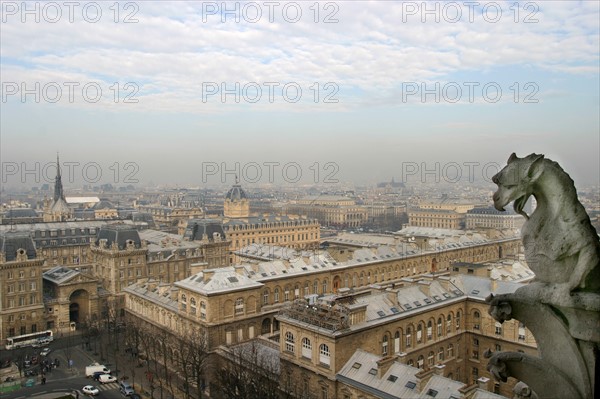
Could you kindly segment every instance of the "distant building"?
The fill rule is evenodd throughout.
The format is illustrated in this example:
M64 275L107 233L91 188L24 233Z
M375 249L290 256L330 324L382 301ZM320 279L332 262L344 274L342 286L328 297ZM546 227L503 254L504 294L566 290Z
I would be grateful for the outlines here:
M525 221L525 218L511 210L503 211L505 212L499 211L492 207L478 207L467 211L466 216L466 228L471 230L482 229L496 229L500 230L515 229L520 229Z
M416 209L412 209L408 211L408 222L409 226L424 227L450 229L464 229L465 225L465 213L460 213L453 210L446 209L424 208L420 208Z
M0 216L1 224L8 225L15 224L34 223L38 223L43 221L43 215L38 214L34 209L30 208L11 208L6 211Z
M366 208L360 205L356 205L355 200L342 196L338 196L319 195L305 197L285 206L285 211L291 214L304 215L309 218L317 219L321 225L326 226L340 228L357 228L363 225L368 219L368 212Z
M55 178L54 189L54 193L52 201L45 201L44 214L43 218L44 222L52 222L67 221L73 219L73 214L71 209L68 205L65 198L62 182L60 163L57 154L57 174Z

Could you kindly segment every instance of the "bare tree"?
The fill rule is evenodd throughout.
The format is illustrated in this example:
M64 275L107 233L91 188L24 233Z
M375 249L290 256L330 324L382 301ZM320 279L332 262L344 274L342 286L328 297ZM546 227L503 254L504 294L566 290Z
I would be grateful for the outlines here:
M187 341L190 354L190 363L192 376L197 392L197 397L202 398L205 386L204 381L205 370L209 354L207 349L208 345L206 331L200 328L196 328L191 333L187 335ZM191 381L186 381L188 386Z
M282 390L280 386L280 369L278 355L262 350L255 340L248 344L241 345L232 349L224 355L217 371L217 383L225 399L261 398L270 399L279 399L285 397L289 397L286 392L290 389Z

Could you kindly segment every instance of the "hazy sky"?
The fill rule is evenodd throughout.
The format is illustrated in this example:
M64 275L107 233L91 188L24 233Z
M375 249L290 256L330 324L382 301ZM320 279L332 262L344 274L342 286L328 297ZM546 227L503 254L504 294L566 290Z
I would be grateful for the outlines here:
M300 171L303 181L324 182L328 178L363 183L434 171L423 176L431 181L436 173L453 180L459 167L463 177L472 172L478 178L489 175L515 151L520 157L535 151L560 162L579 185L600 184L599 1L556 1L518 2L480 2L477 7L468 2L339 1L329 2L121 2L29 3L2 1L1 43L1 150L3 183L12 187L23 180L30 186L55 171L45 166L60 152L61 161L72 162L70 173L79 181L122 184L130 182L201 185L219 182L223 176L232 182L237 164L244 184L268 182L270 171L276 180L295 181Z

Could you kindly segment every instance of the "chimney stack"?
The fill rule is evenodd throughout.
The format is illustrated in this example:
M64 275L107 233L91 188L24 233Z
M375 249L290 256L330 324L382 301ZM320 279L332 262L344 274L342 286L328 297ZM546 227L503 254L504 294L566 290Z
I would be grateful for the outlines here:
M394 356L389 356L381 359L377 361L377 368L378 372L377 376L381 379L386 374L390 367L395 361L396 360Z
M490 380L489 378L485 377L481 377L477 380L477 384L480 389L484 390L489 391L488 387L488 383Z
M425 387L434 373L434 369L430 369L428 370L422 370L415 374L415 376L417 380L417 387L418 392L422 392Z

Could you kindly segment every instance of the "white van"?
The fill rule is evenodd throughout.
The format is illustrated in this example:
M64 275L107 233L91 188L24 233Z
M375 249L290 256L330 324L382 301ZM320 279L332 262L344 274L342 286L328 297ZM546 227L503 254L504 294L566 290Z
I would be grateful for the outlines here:
M85 367L85 373L86 377L90 377L94 375L95 372L102 372L106 374L110 374L111 371L103 365L97 364L99 363L95 363L91 365Z

